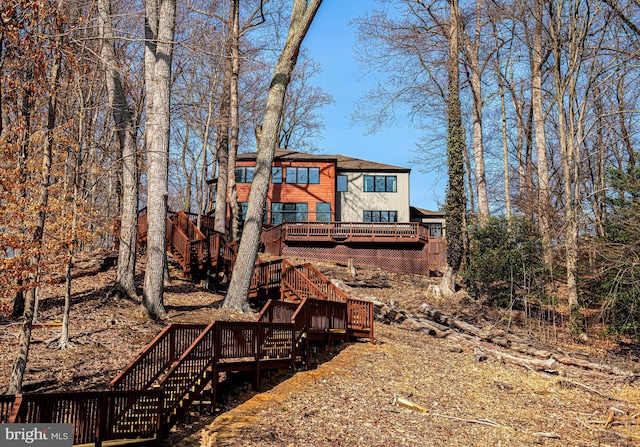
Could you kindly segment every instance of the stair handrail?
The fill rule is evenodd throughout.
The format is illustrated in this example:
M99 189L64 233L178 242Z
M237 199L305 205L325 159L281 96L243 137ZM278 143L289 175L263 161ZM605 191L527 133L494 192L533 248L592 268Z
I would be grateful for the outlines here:
M151 386L168 367L180 356L179 345L182 340L175 335L181 331L187 333L192 332L193 338L197 337L195 331L201 331L207 326L202 324L186 324L170 323L161 330L156 336L109 384L110 390L129 390L146 389ZM185 336L185 341L191 337ZM149 362L144 361L151 357Z
M306 308L308 300L307 298L302 298L291 318L291 322L294 323L294 328L295 326L296 331L303 330L308 325L306 313ZM301 314L303 314L303 318L301 318Z
M308 275L304 275L312 282L318 286L318 288L324 289L323 291L326 295L328 300L333 301L346 302L351 297L336 286L311 263L306 263L299 266L303 269L302 274L306 270L315 276L320 280L320 284L314 281Z
M164 402L163 408L166 416L175 410L176 421L188 407L178 408L180 402L196 382L201 379L205 372L211 365L213 361L213 357L215 337L215 321L209 324L182 354L179 358L159 381L159 386L165 389ZM172 379L184 372L190 373L190 380L188 384L184 385L181 392L177 393L177 396L170 392L170 384ZM194 374L189 362L196 359L196 365L198 372Z
M280 286L282 275L282 260L280 259L263 262L259 257L254 267L254 271L252 275L250 286L250 291L266 287L266 288ZM276 284L273 277L271 266L278 266L279 264L280 268L275 267L275 279L279 279ZM260 278L260 276L266 268L266 278ZM260 279L266 279L261 283Z
M343 302L347 302L348 322L350 330L367 330L369 334L369 338L372 343L374 339L373 328L374 314L373 303L370 301L351 297L339 288L324 275L311 263L304 263L301 267L314 275L322 281L326 286L326 290L327 296L339 296ZM340 301L331 299L331 301Z
M191 264L190 253L191 253L190 246L190 239L179 226L174 223L172 219L167 218L167 225L166 240L172 248L176 250L183 259L185 265L183 267Z
M282 282L289 286L289 290L294 291L298 297L302 297L304 295L301 295L302 290L297 290L297 286L290 281L286 276L291 273L294 278L298 279L301 283L306 285L309 291L315 294L317 299L323 300L327 300L327 295L299 270L291 262L286 259L283 260L282 277Z
M178 228L180 228L187 236L189 240L201 240L206 238L203 232L199 229L198 229L196 224L194 224L184 211L178 211L173 216L172 220L176 220Z

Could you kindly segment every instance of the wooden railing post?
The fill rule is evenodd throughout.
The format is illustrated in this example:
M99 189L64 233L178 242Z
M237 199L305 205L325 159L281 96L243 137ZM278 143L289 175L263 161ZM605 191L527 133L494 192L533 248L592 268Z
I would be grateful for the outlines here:
M369 302L369 317L370 337L370 343L374 345L374 306L373 302Z
M21 415L23 403L23 398L22 394L17 394L16 396L9 416L8 423L21 423Z
M156 433L155 445L159 447L162 445L162 440L165 435L165 425L166 417L164 413L164 409L165 391L164 386L160 386L159 389L157 410ZM167 433L170 427L166 427Z
M254 384L254 391L259 393L260 379L260 354L261 346L264 341L263 326L259 321L256 326L256 330L254 334L254 339L253 341L255 353Z
M171 363L175 361L176 355L176 331L173 329L173 325L170 329L169 336L169 359Z
M114 399L108 399L106 394L104 393L98 396L98 407L96 410L95 445L97 447L101 447L103 440L106 440L107 430L113 426L113 403ZM113 397L114 392L112 392Z

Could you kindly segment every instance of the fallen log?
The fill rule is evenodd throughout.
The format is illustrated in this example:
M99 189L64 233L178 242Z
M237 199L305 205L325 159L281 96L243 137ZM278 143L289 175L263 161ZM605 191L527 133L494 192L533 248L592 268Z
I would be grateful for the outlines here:
M71 279L75 279L88 276L92 276L107 270L112 267L117 263L118 253L114 251L104 251L95 254L93 258L90 261L81 263L79 262L72 268ZM66 279L66 275L62 274L54 274L46 281L52 284L58 284L64 282Z
M457 329L475 336L482 340L486 340L498 345L509 348L511 342L507 338L498 335L485 333L484 331L477 327L455 318L455 317L441 313L432 307L425 303L419 307L420 312L438 323Z
M520 356L489 348L483 345L481 349L505 361L540 371L547 371L555 369L559 365L575 367L585 371L592 371L599 374L612 375L622 377L626 380L635 380L640 374L613 366L573 357L561 352L537 348L514 334L502 333L488 333L482 329L465 322L450 315L445 314L425 303L419 307L420 316L414 315L392 305L379 301L375 297L367 296L374 304L375 320L387 324L396 323L408 330L426 332L433 336L440 338L446 337L473 347L478 346L478 342L482 341L508 349L524 355ZM348 293L355 295L345 283L334 279L335 286Z

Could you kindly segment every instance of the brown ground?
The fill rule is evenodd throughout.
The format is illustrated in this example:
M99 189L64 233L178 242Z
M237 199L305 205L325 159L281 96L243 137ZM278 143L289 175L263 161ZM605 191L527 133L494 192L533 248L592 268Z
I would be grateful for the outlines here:
M410 332L397 325L375 324L376 344L361 342L344 345L316 369L270 380L274 387L258 394L247 392L237 397L238 389L222 397L221 414L203 431L202 427L212 421L205 418L185 423L174 433L166 445L265 446L557 446L640 446L640 387L635 383L572 368L544 373L500 362L491 356L485 361L478 362L472 350L446 338L438 339L421 332ZM26 379L27 389L41 391L104 389L110 381L162 327L143 320L136 304L125 300L105 300L105 294L114 279L113 270L90 278L75 279L71 331L74 348L64 351L47 348L45 341L57 335L62 306L63 286L49 286L43 289L40 320L44 323L35 330ZM356 296L371 296L414 313L422 302L481 326L507 327L506 315L467 301L446 303L426 292L431 281L419 276L360 270L361 287L350 290ZM527 332L512 324L510 328L537 341L599 362L614 363L628 370L640 371L636 352L620 341L598 337L599 326L590 327L590 341L580 343L542 320L528 321ZM170 319L181 322L207 322L213 319L249 318L218 308L222 297L185 281L175 280L165 296ZM18 323L0 322L0 384L6 386L16 351ZM318 263L321 270L330 277L346 280L346 268ZM410 410L399 404L403 397L428 411Z

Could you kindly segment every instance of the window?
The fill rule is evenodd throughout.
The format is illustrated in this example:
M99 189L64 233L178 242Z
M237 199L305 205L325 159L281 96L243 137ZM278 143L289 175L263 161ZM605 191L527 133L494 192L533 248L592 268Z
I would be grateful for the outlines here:
M443 236L443 228L442 224L428 224L429 233L429 237L436 238L444 237Z
M252 183L254 175L255 167L236 167L235 172L235 178L237 183Z
M378 176L364 175L364 192L397 192L397 176Z
M272 183L277 184L283 183L282 182L282 167L272 167Z
M238 202L239 209L240 209L241 216L241 220L243 223L246 219L247 212L248 208L248 202ZM263 220L263 224L266 224L267 213L265 211L264 215ZM265 206L265 210L266 210L266 204Z
M309 183L312 184L319 184L320 182L320 177L319 179L320 172L319 168L309 168Z
M324 202L316 202L316 221L329 222L332 220L331 209L331 204Z
M271 225L277 225L286 222L296 222L307 221L307 210L308 208L307 203L286 203L272 202L271 207Z
M244 221L246 220L246 216L248 207L248 202L238 202L239 207L241 212L241 220Z
M348 179L346 175L338 175L337 178L337 191L340 192L345 192L347 191Z
M363 213L363 222L397 222L397 211L375 210L365 210Z
M286 182L293 184L320 184L319 173L319 167L286 167Z

